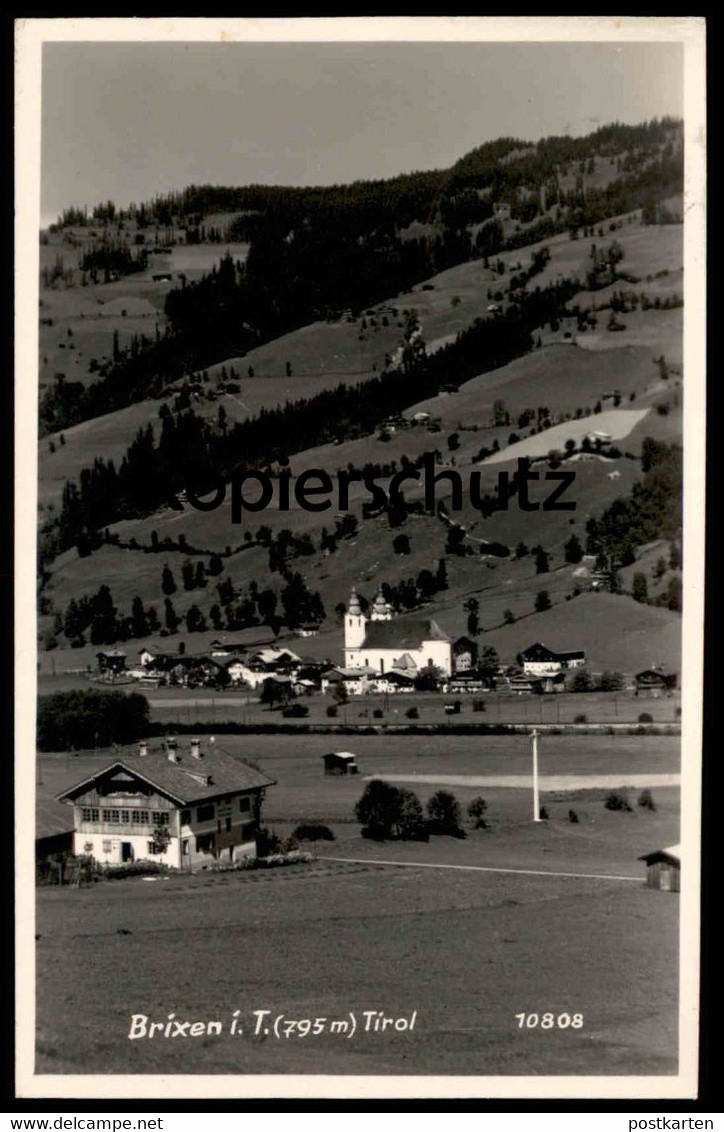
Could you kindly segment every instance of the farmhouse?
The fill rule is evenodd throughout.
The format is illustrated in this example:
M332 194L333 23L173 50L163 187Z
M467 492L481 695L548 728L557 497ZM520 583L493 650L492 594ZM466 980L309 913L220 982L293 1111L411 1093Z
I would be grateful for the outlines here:
M126 653L120 650L111 650L109 651L101 651L96 654L99 671L103 673L115 674L126 670Z
M452 647L452 651L453 669L455 673L463 672L472 669L476 666L478 658L478 644L467 636L462 636L454 641Z
M519 660L525 676L552 676L566 669L579 667L585 664L585 652L580 650L575 651L555 652L540 642L537 642L519 654Z
M231 863L256 854L256 833L259 828L263 793L275 781L245 762L217 749L202 751L199 740L191 740L189 751L180 752L172 738L161 752L149 753L146 742L140 742L138 753L126 755L74 785L58 798L74 808L73 853L92 855L100 864L115 865L148 858L181 869L203 868L216 861Z
M406 665L409 673L411 661L417 671L427 668L438 667L446 676L452 672L452 649L450 638L432 618L406 618L404 623L396 620L380 588L369 618L363 614L356 591L353 587L345 620L345 666L350 669L366 667L382 674L394 668L399 668L403 655L407 654Z
M348 695L361 695L376 689L371 686L370 681L374 681L378 674L376 670L362 666L348 668L342 667L330 670L322 677L321 686L322 693L330 692L340 685L344 686Z
M260 687L269 676L282 674L286 675L297 670L302 663L300 657L290 650L273 647L264 647L254 652L243 660L236 658L226 663L224 667L233 683L243 682L254 688Z
M650 694L655 697L663 693L670 692L676 688L677 678L675 673L668 673L659 668L651 668L638 673L635 678L636 695L645 694Z
M444 686L445 691L451 693L481 693L489 690L489 686L486 680L473 672L463 671L456 670L455 674Z

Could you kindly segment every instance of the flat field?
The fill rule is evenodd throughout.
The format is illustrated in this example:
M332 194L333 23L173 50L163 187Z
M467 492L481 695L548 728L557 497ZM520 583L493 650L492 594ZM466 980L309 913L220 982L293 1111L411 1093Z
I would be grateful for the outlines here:
M265 800L265 821L284 836L298 820L317 817L330 823L337 840L317 843L314 863L273 870L100 883L86 890L39 888L37 914L38 1030L37 1071L47 1073L567 1074L669 1074L676 1071L677 995L677 896L646 889L640 854L678 840L678 790L654 787L656 810L627 813L607 812L602 788L543 793L550 820L535 825L530 819L530 790L500 786L486 790L488 829L471 830L465 840L436 836L427 843L375 843L362 839L352 813L364 780L322 775L320 754L333 747L322 737L251 737L223 739L226 749L253 760L278 780ZM354 740L362 777L394 772L406 778L424 803L440 774L520 774L530 767L525 738L482 739L433 737ZM678 739L601 737L553 737L540 745L544 772L575 776L603 771L655 775L678 770ZM181 1021L222 1021L223 1031L189 1038L128 1039L132 1013L165 1023L172 1012ZM108 759L110 755L42 758L40 794L48 796ZM286 1021L326 1018L322 1033L275 1038L272 1023L281 1014ZM409 1020L416 1009L414 1030L364 1031L365 1010ZM554 1027L520 1028L518 1015L554 1013ZM353 1037L329 1030L329 1021L349 1021L352 1011L358 1027ZM481 789L471 786L453 790L463 806ZM244 1033L229 1034L234 1010ZM565 1024L575 1013L583 1015L580 1028ZM264 1026L254 1033L262 1009Z

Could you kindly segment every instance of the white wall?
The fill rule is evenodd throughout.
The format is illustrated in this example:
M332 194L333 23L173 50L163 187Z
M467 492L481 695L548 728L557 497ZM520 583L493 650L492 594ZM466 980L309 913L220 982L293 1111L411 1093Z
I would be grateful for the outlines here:
M178 837L172 836L166 851L162 854L151 854L147 848L152 838L152 834L127 833L129 834L87 833L77 830L74 834L73 851L75 855L85 855L88 851L86 846L91 845L90 853L100 864L117 865L124 863L122 857L122 843L130 843L133 847L134 861L148 860L178 868L180 864L180 849ZM107 851L106 846L110 847Z

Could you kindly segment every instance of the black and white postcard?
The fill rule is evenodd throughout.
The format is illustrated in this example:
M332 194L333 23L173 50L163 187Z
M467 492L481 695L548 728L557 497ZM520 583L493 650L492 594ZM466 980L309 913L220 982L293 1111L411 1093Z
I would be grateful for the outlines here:
M693 1097L697 1094L704 468L705 26L702 18L423 17L334 19L29 19L16 21L17 285L17 785L18 1093L20 1097Z

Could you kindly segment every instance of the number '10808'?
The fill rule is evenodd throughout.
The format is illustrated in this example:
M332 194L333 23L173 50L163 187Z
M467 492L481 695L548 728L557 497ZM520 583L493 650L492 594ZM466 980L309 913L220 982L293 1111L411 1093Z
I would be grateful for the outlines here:
M556 1015L550 1011L542 1014L532 1013L520 1013L515 1015L519 1028L539 1029L565 1029L569 1028L578 1029L583 1028L583 1015L579 1013L563 1013Z

